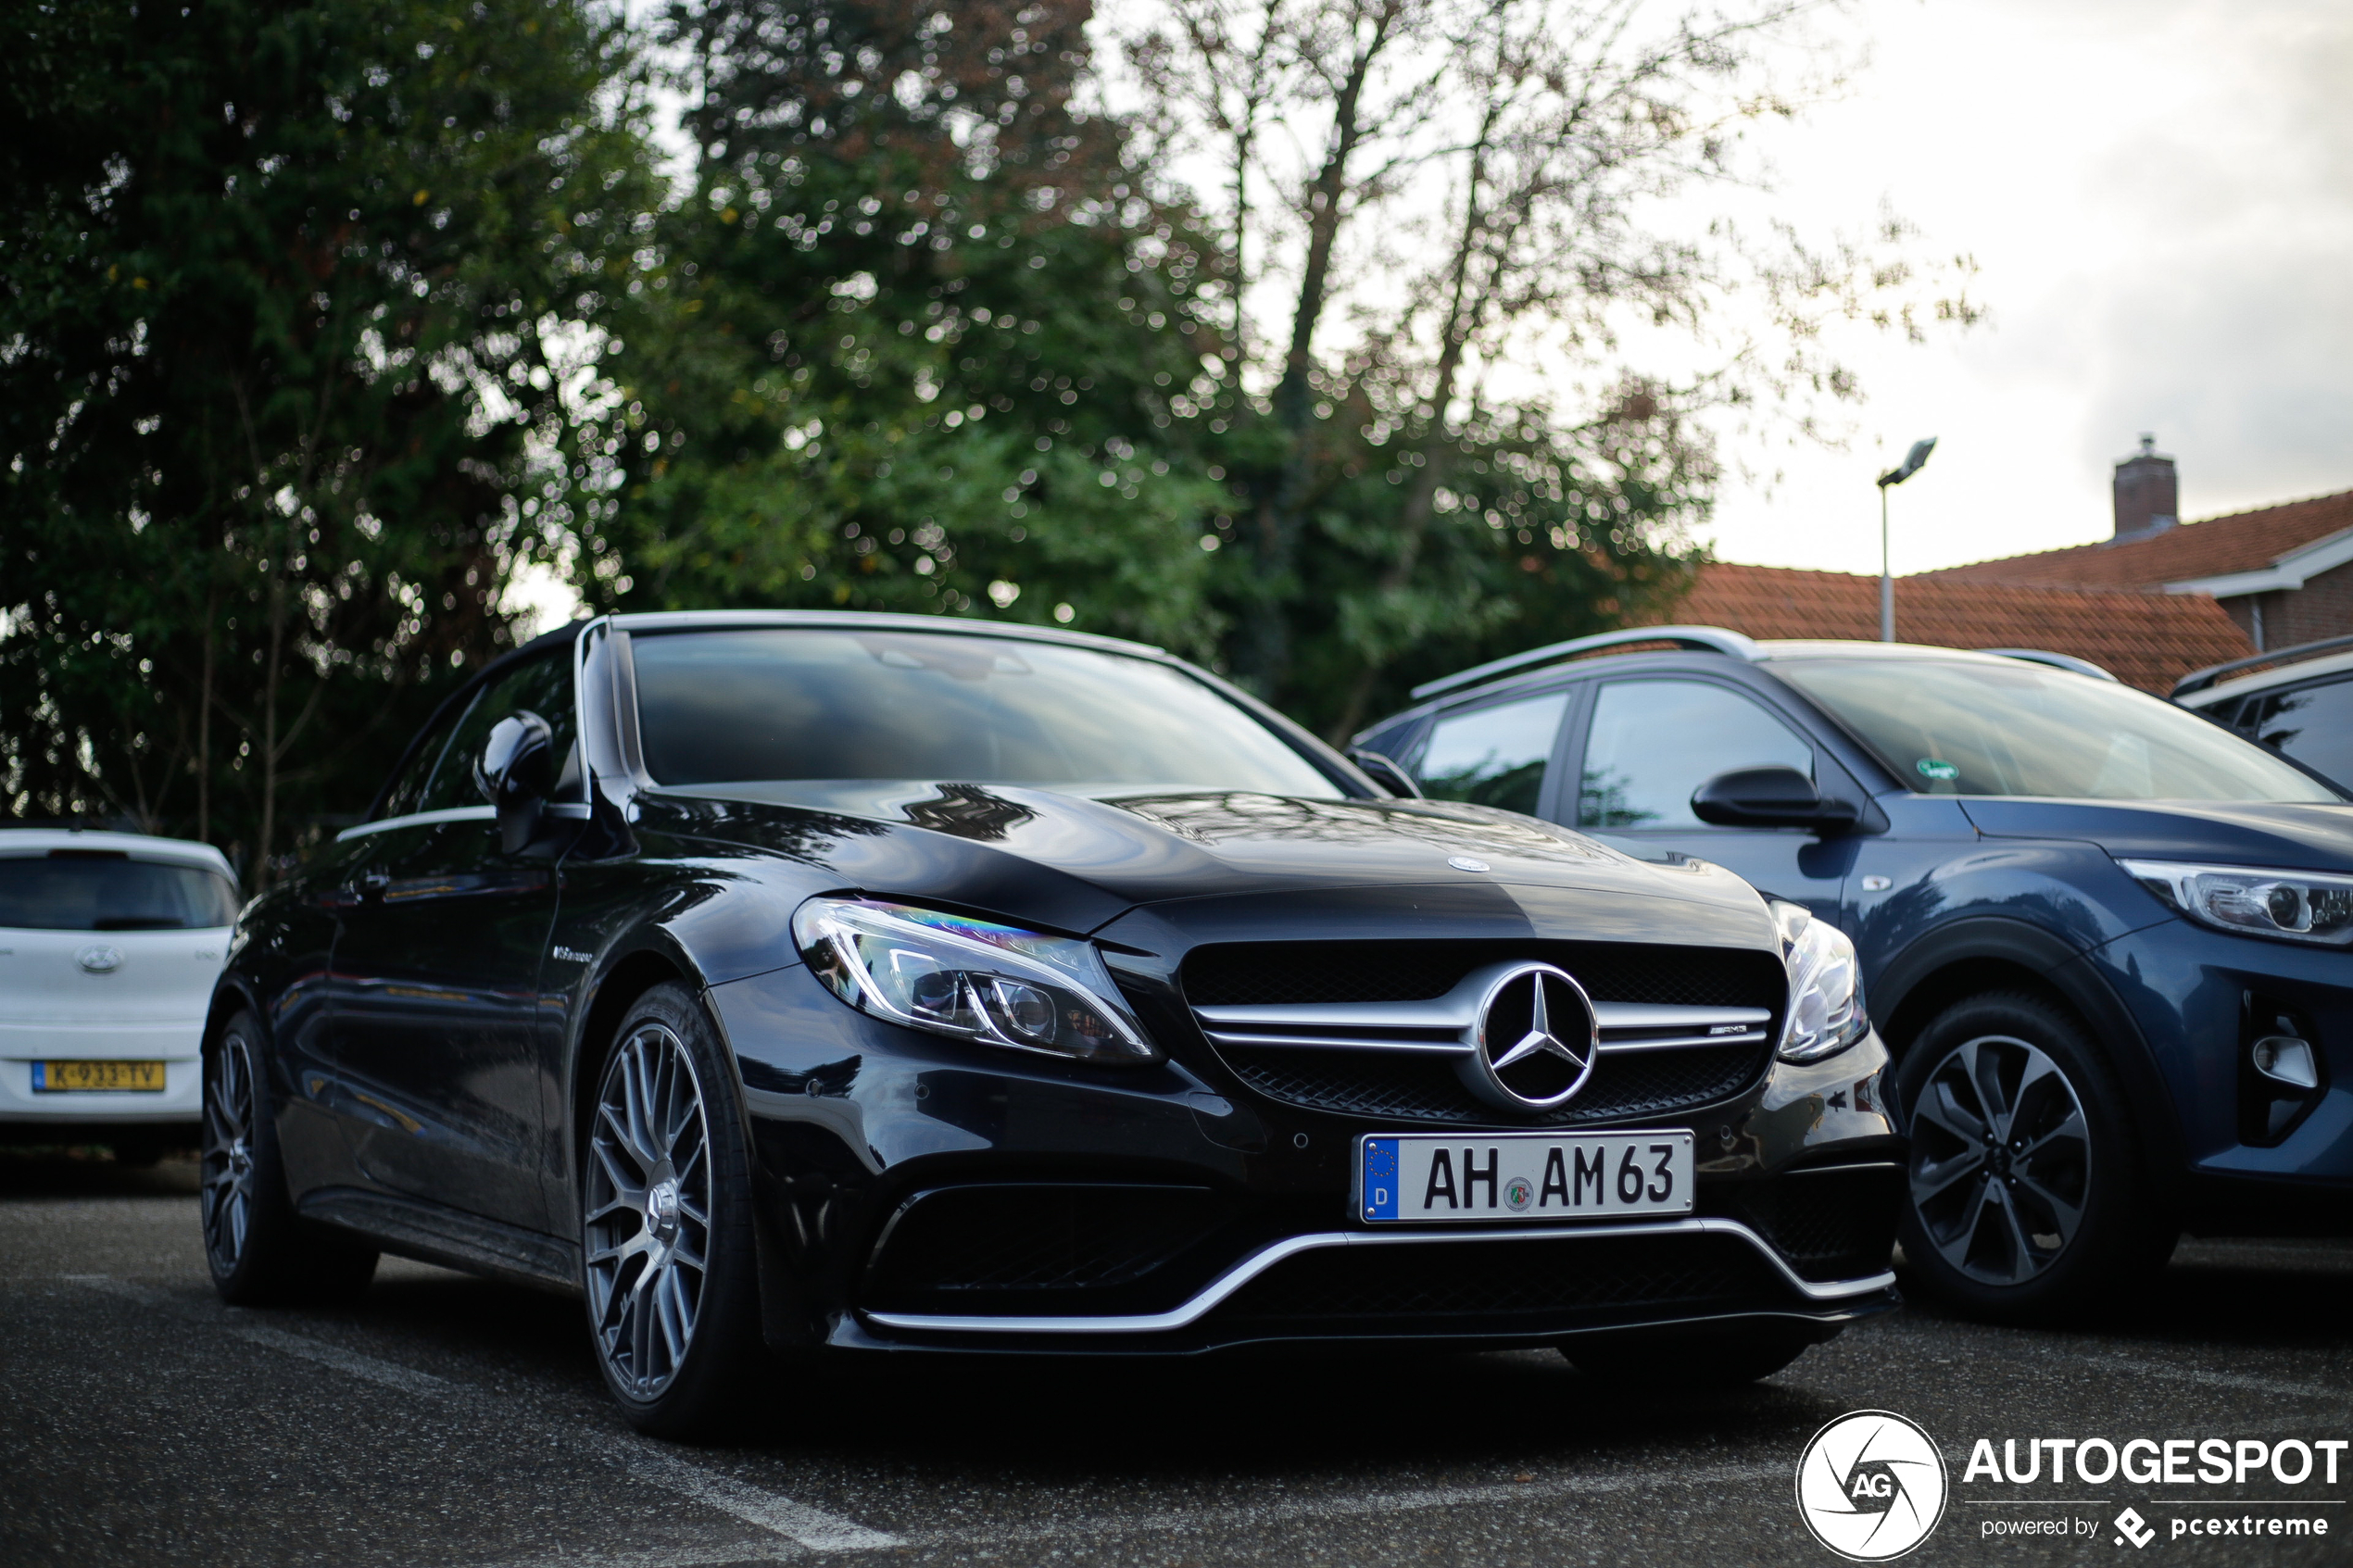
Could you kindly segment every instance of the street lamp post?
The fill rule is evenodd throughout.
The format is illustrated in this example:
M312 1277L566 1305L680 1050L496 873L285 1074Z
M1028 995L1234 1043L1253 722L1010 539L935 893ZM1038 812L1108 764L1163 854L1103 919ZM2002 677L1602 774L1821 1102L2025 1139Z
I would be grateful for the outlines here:
M1877 481L1881 499L1882 567L1881 582L1881 642L1894 642L1894 618L1892 572L1890 565L1888 489L1907 480L1923 466L1936 444L1937 438L1931 437L1916 442L1900 466L1881 475Z

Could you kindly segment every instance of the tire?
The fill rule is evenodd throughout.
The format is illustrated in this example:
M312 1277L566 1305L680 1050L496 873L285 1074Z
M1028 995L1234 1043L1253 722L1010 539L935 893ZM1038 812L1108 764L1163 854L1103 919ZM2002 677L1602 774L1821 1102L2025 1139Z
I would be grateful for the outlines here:
M377 1250L352 1235L298 1218L288 1197L277 1137L261 1033L251 1013L241 1011L230 1020L204 1054L204 1116L200 1149L200 1213L207 1258L218 1296L233 1306L324 1304L348 1299L367 1288L378 1261Z
M606 1386L634 1427L653 1436L684 1440L716 1436L735 1425L764 1372L748 1150L732 1068L714 1026L689 988L673 982L650 988L625 1015L600 1072L585 1138L579 1187L584 1283L592 1348Z
M2004 991L1966 998L1939 1014L1912 1042L1897 1070L1897 1087L1912 1145L1900 1237L1910 1270L1924 1291L1969 1315L2011 1323L2081 1319L2144 1281L2169 1257L2179 1228L2155 1209L2141 1147L2114 1072L2071 1015L2043 996Z
M1561 1353L1588 1378L1611 1388L1632 1390L1731 1388L1758 1381L1788 1367L1809 1348L1838 1331L1768 1323L1703 1330L1666 1331L1584 1336L1560 1345Z

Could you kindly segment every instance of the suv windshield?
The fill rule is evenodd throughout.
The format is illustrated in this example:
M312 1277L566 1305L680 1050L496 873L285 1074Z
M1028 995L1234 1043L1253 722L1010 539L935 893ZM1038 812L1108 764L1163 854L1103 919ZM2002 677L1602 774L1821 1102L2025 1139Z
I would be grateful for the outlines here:
M922 633L783 629L636 634L632 643L643 759L654 780L668 786L789 780L894 780L1024 784L1083 793L1135 793L1163 787L1337 797L1336 784L1249 713L1178 670L1150 660L1048 643Z
M0 928L75 931L114 931L205 929L231 925L236 909L235 885L218 872L193 865L133 859L122 851L54 850L44 856L0 857Z
M1769 668L1847 725L1913 789L1937 794L2093 798L2336 803L2340 797L2308 775L2204 719L2130 687L2048 668L1959 661L1826 659L1778 661Z

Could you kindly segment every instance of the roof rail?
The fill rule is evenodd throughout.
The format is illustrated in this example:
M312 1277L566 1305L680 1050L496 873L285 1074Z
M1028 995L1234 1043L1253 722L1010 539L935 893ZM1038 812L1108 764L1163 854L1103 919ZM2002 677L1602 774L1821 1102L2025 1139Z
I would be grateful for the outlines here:
M1683 625L1625 628L1566 641L1495 660L1414 687L1410 695L1416 701L1482 682L1507 673L1524 671L1615 646L1650 643L1666 643L1751 661L1761 659L1759 646L1745 635L1723 628Z
M2292 662L2330 651L2353 646L2353 634L2319 640L2219 664L2190 672L2176 682L2170 695L2175 698L2211 687L2226 675L2266 664Z
M2112 683L2119 683L2119 678L2104 668L2076 657L2045 650L2014 647L1976 648L1981 653L2011 658L2039 663Z

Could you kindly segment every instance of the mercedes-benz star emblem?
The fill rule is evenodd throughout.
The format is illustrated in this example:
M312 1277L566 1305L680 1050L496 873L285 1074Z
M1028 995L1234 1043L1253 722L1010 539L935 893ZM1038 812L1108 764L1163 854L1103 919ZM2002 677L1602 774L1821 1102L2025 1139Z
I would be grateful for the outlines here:
M1531 961L1509 968L1490 984L1478 1011L1475 1049L1463 1059L1465 1085L1482 1100L1500 1109L1525 1112L1556 1108L1578 1093L1591 1076L1598 1052L1598 1027L1592 1003L1574 978L1553 965Z
M86 972L96 973L111 972L122 963L122 955L120 949L111 946L94 945L83 948L75 956L78 963Z

